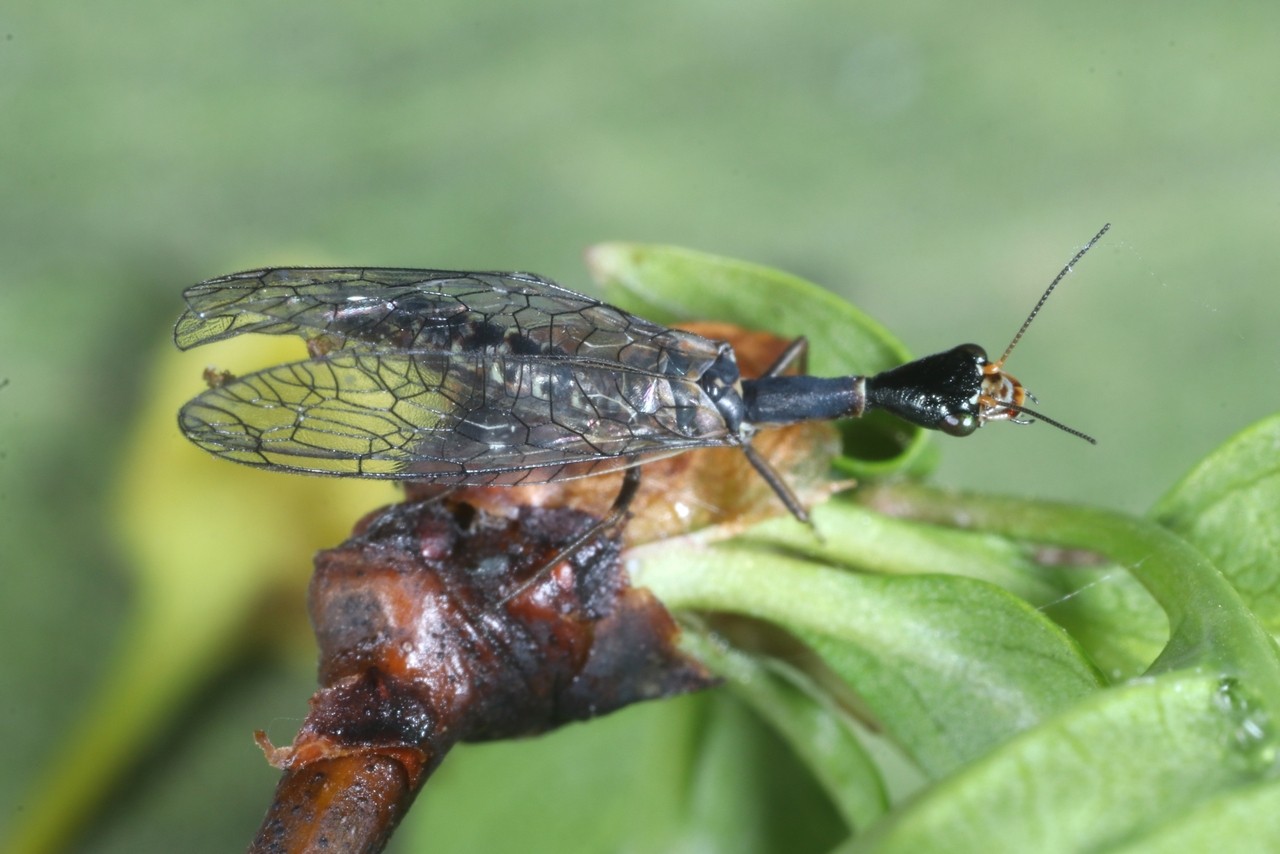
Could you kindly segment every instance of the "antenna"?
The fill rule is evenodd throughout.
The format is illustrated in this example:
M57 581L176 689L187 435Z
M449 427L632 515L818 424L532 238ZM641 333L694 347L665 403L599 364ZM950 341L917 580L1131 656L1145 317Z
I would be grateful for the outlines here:
M1013 404L1002 404L1003 407L1028 415L1037 420L1048 424L1076 437L1083 439L1093 445L1097 445L1097 440L1091 436L1051 418L1045 416L1038 412L1022 406ZM1019 421L1016 423L1029 423Z
M1083 257L1100 239L1110 228L1111 224L1107 223L1099 231L1084 247L1077 252L1052 281L1030 313L1000 358L993 363L998 368L1003 365L1056 287ZM1039 419L1072 433L1093 441L1086 436L1042 416L1036 415Z

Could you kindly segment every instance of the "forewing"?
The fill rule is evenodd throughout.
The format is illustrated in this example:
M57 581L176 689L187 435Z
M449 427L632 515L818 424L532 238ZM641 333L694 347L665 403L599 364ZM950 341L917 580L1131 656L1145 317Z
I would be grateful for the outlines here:
M696 383L610 365L558 358L467 353L374 354L343 349L325 357L274 367L212 387L182 408L181 429L194 442L215 455L269 469L339 475L423 480L466 485L547 481L561 478L569 465L574 476L625 467L641 459L733 442L718 414Z
M251 271L209 280L184 291L188 307L175 327L175 340L181 350L246 333L295 334L312 341L323 340L322 350L348 349L383 355L443 352L462 354L482 350L495 354L556 356L627 364L642 370L696 378L706 370L720 353L720 344L647 321L531 274L467 272L376 268L283 268Z

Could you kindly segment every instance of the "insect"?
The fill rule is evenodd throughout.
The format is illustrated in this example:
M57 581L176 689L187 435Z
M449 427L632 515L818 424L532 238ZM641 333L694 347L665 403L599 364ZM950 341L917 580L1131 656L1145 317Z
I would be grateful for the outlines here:
M191 441L219 457L272 470L482 486L538 483L629 468L630 476L616 505L625 509L642 463L696 448L738 446L796 517L807 519L805 509L781 476L751 445L760 427L860 416L877 407L924 428L964 437L989 421L1038 419L1093 443L1094 439L1023 406L1030 394L1002 366L1054 289L1108 229L1108 224L1057 274L1000 358L992 362L981 347L967 343L872 376L825 378L783 373L806 347L800 338L758 379L742 379L730 345L648 321L532 274L376 268L271 268L210 279L184 291L187 308L175 327L175 343L183 350L246 333L297 334L307 341L310 358L237 377L220 372L179 413L180 428Z

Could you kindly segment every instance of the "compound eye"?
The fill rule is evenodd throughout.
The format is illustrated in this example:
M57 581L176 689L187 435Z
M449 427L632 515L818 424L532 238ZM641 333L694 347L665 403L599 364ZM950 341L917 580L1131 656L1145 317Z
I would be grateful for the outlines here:
M971 435L980 425L980 420L973 414L966 413L961 415L946 415L937 426L939 430L952 436L961 437Z

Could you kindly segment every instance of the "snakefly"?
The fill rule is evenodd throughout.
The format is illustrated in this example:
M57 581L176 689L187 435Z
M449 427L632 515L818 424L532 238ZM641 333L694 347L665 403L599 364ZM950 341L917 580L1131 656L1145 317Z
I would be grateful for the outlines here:
M761 378L743 379L730 345L656 324L532 274L371 268L271 268L210 279L185 290L186 310L175 327L175 342L181 350L247 333L295 334L305 338L311 358L241 376L213 374L208 389L182 407L178 423L188 439L216 456L272 470L475 486L538 483L623 469L632 471L615 507L622 513L638 481L639 464L695 448L738 446L797 518L807 512L779 474L752 447L752 437L760 427L858 416L881 408L915 425L966 436L988 421L1038 419L1092 442L1092 438L1025 408L1028 392L1002 366L1055 287L1106 231L1107 225L1056 276L1001 357L992 362L978 345L965 344L872 376L825 378L783 373L805 346L801 338Z

